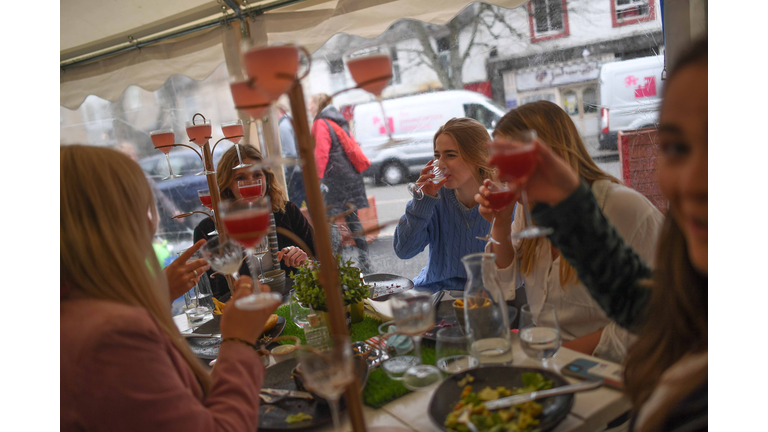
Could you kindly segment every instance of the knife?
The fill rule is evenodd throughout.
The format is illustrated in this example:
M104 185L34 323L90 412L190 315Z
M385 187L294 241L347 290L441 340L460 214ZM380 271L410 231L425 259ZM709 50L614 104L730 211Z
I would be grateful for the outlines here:
M278 389L262 388L259 392L274 396L280 396L304 399L311 400L315 398L310 393L301 391Z
M511 396L490 401L484 402L485 406L489 411L521 404L526 402L548 397L596 389L600 387L605 383L602 379L597 381L586 381L575 384L563 386L546 390L536 391L529 393Z
M440 302L445 294L445 290L441 290L434 294L434 296L432 302L433 307L436 307Z

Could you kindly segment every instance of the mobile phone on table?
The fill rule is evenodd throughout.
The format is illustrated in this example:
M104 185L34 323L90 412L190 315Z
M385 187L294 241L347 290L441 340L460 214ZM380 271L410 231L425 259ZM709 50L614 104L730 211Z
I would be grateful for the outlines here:
M603 380L606 386L620 390L624 389L621 366L615 363L595 361L583 358L577 359L566 365L561 370L562 374L571 377L588 380Z

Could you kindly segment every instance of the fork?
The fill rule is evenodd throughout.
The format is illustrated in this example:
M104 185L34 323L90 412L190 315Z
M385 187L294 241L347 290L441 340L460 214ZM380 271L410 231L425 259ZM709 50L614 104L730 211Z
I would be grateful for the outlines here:
M471 432L479 432L477 428L470 420L470 414L472 410L472 406L469 404L459 416L456 421L465 425L469 428Z

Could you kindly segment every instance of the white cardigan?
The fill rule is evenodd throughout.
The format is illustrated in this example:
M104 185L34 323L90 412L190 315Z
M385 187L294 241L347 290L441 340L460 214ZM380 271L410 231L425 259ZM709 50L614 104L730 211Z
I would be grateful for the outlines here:
M561 257L551 260L551 245L548 241L536 251L537 257L530 275L519 275L524 279L527 300L536 316L544 303L555 305L559 326L563 340L568 341L604 329L600 341L592 355L621 363L634 336L609 319L582 283L570 284L564 287L560 286L559 273ZM633 189L605 180L593 182L592 191L602 212L622 237L650 267L655 262L656 246L664 219L662 213L642 195ZM510 266L498 272L507 299L514 299L515 280L518 276L520 241L513 241L517 256ZM511 232L519 232L524 226L524 216L522 209L516 212Z

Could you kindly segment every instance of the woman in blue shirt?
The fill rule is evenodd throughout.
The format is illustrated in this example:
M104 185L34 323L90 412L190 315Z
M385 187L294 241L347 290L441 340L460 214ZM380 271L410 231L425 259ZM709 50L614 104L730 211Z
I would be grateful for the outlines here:
M447 177L435 185L429 181L433 176L431 172L433 162L428 163L422 170L417 185L423 185L424 198L420 200L413 199L407 204L405 213L401 218L394 234L394 251L400 259L409 259L417 255L429 245L429 257L427 265L414 280L415 286L428 289L434 292L441 290L463 290L466 282L466 272L460 260L465 255L484 251L485 242L476 238L486 236L491 226L479 213L474 196L485 179L495 180L494 169L488 164L489 152L488 143L490 137L485 127L477 121L469 118L452 118L436 132L433 142L435 159L439 161Z

